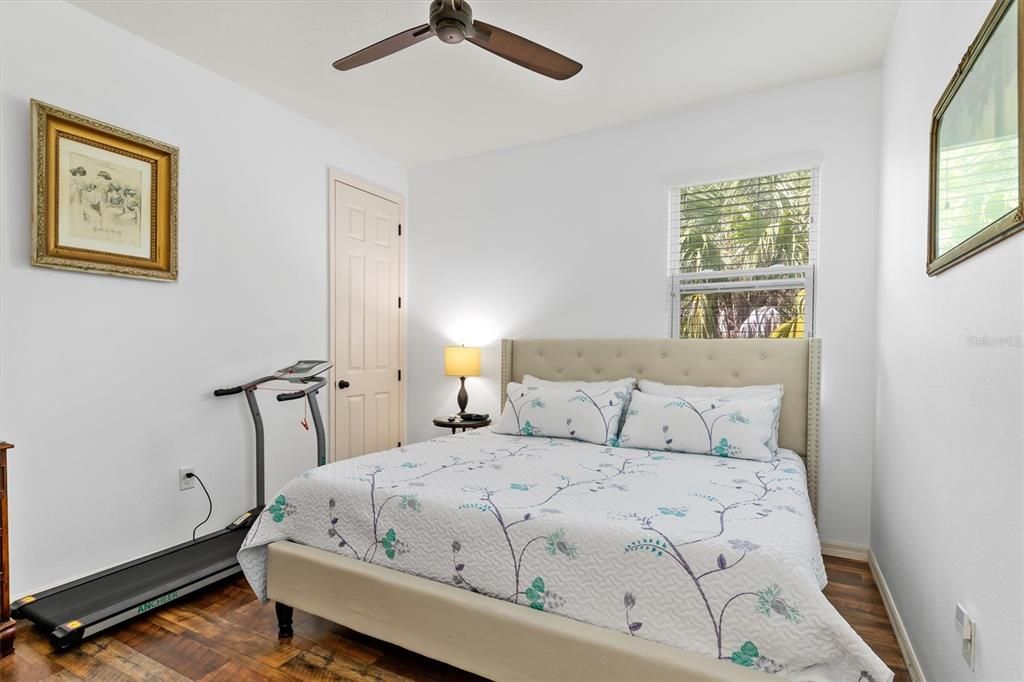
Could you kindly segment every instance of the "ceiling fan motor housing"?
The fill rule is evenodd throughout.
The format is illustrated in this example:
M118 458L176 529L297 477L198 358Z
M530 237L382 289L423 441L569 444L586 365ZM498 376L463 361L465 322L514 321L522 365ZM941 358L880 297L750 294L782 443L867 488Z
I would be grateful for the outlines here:
M434 33L445 43L454 44L461 42L465 39L473 24L472 11L468 3L461 0L433 0L430 7L429 24Z

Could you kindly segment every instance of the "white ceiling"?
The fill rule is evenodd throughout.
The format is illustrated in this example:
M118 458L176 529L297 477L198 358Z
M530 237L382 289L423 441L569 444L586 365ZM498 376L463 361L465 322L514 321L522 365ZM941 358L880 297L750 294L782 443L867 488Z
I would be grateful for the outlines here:
M146 1L77 0L74 4L411 166L516 145L669 113L703 101L880 66L898 6L889 0L607 1L571 0L544 2L497 0L473 2L474 17L527 37L584 63L583 72L568 81L558 82L518 67L467 43L451 46L433 38L390 57L346 73L331 67L335 59L427 20L428 1L283 2L270 0Z

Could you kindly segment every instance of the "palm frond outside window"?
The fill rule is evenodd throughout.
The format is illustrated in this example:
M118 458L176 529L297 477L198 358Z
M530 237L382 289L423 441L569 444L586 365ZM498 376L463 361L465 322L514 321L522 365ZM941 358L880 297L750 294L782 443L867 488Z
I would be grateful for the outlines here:
M672 189L670 195L670 325L672 336L683 338L800 338L813 335L813 289L817 244L818 170L812 169Z

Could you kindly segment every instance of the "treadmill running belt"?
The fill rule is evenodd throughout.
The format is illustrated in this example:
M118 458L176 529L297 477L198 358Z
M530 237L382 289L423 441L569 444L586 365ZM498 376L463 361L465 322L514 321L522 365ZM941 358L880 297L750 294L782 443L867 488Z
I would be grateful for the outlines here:
M171 592L192 581L184 578L204 571L209 574L222 570L233 561L247 532L247 527L233 530L187 544L139 563L112 572L22 607L22 615L51 630L71 620L87 620L92 615L122 602L134 602L137 607L145 594L145 600Z

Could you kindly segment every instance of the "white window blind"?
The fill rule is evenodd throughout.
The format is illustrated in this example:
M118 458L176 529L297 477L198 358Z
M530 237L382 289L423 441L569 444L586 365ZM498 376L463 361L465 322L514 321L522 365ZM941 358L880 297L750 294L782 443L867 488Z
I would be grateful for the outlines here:
M813 335L814 280L817 255L818 169L809 169L764 176L675 188L670 191L669 254L670 334L682 338L797 338Z
M1017 157L1019 146L1018 136L1014 134L992 139L950 145L939 150L938 173L941 180L936 205L938 253L944 253L966 240L982 227L996 221L1016 209L1020 202Z

